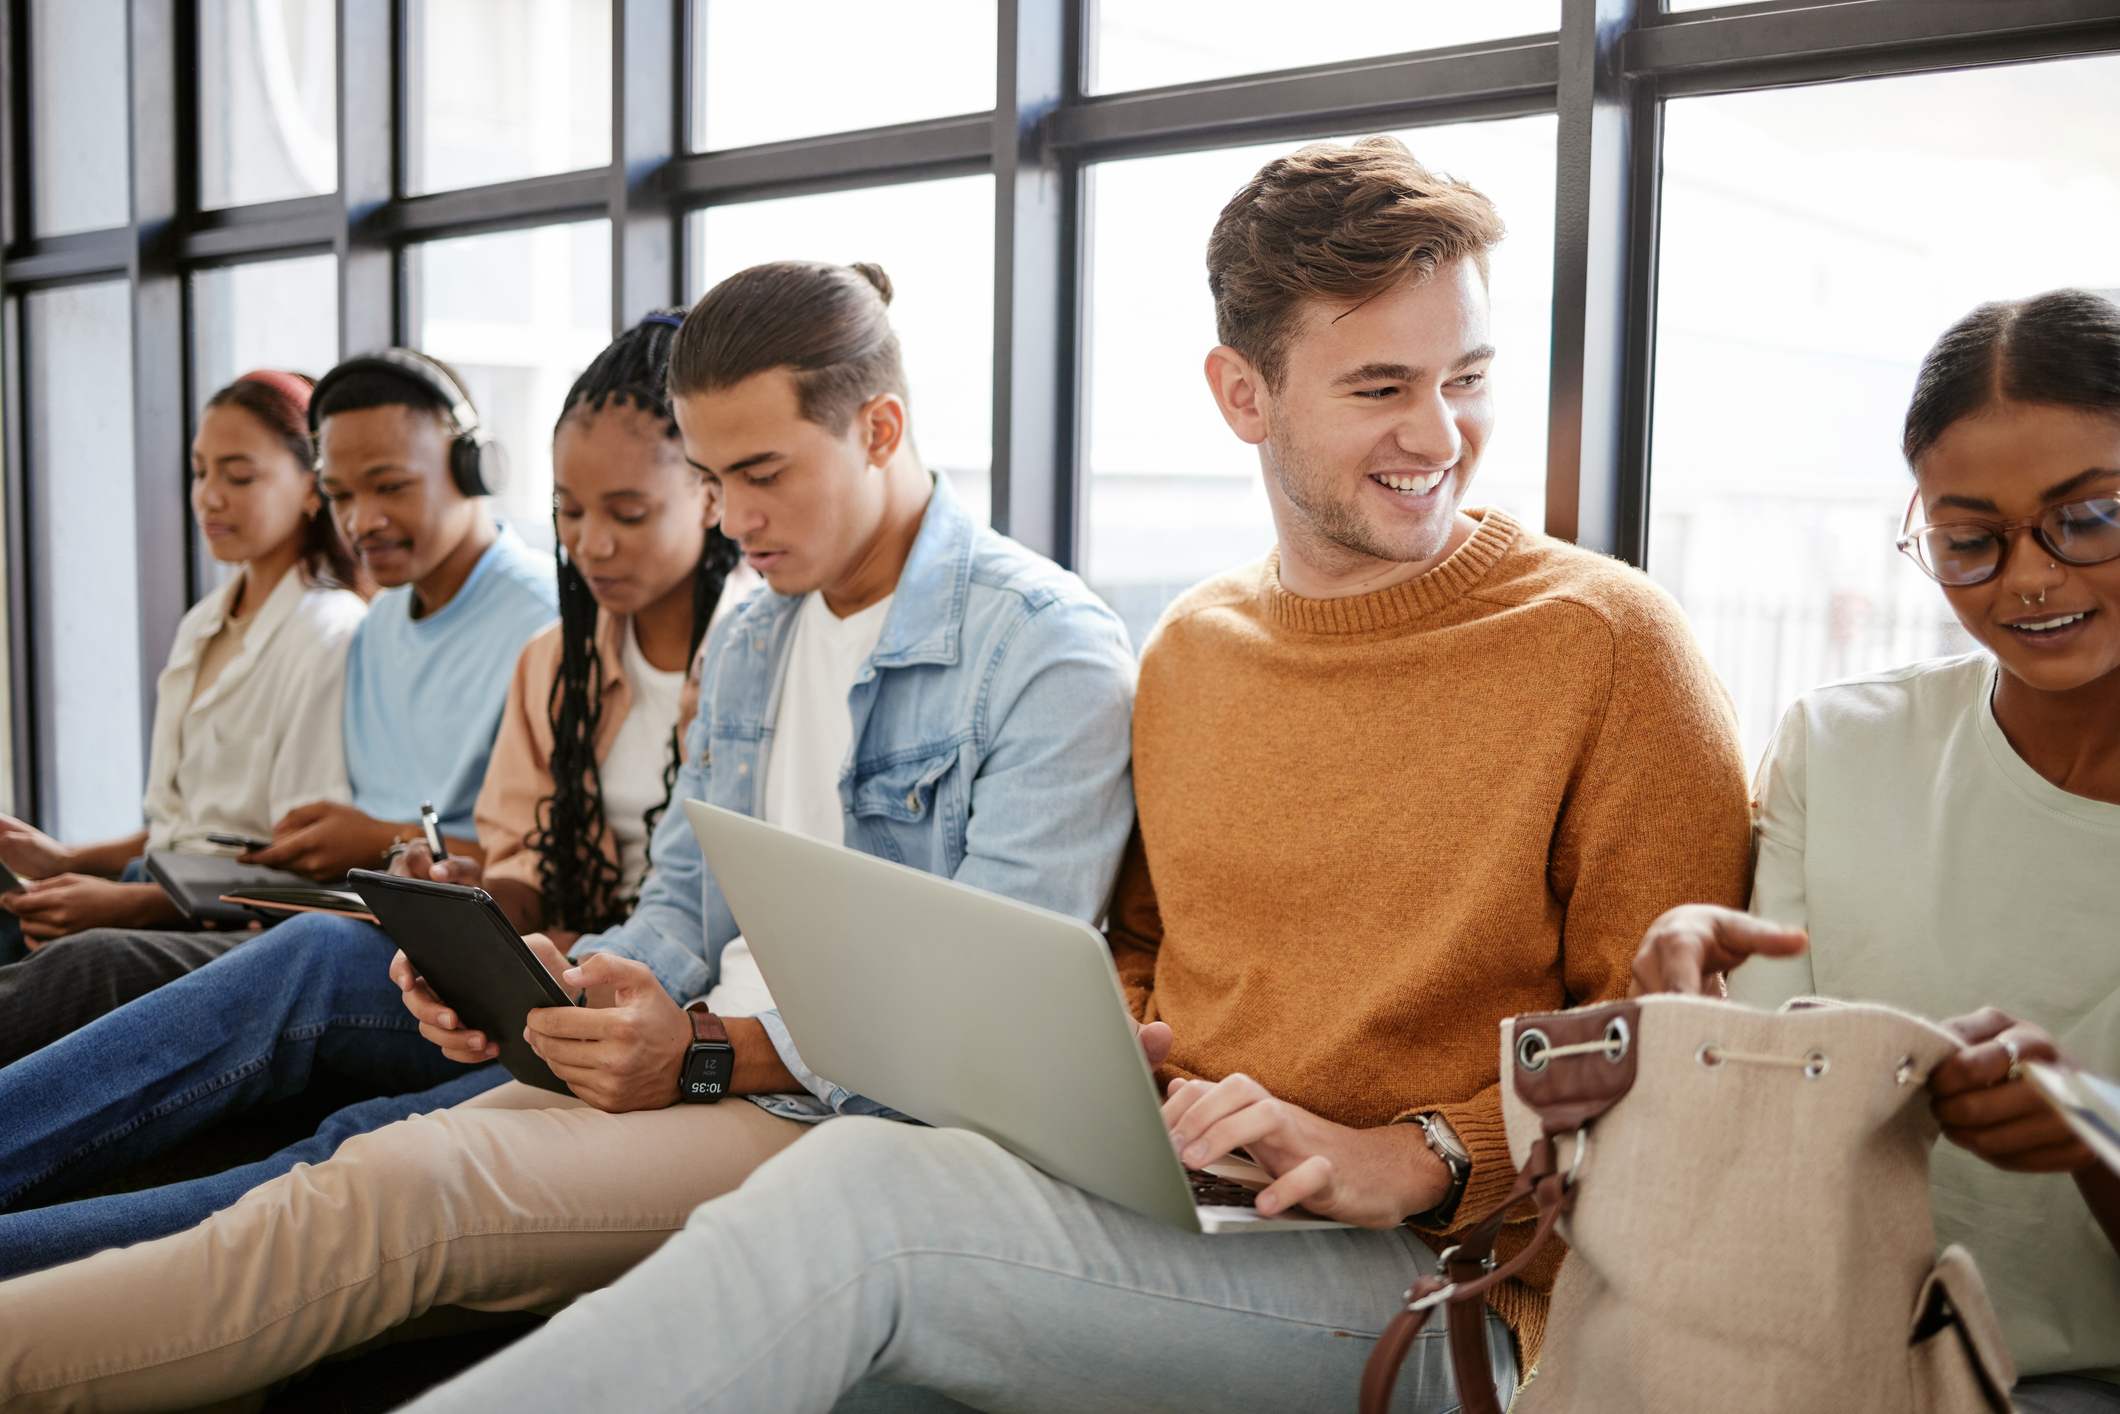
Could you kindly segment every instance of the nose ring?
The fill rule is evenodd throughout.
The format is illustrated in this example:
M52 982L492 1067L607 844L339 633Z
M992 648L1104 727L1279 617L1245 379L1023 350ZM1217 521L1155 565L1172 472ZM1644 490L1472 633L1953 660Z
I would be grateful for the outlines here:
M2023 596L2020 591L2019 596L2024 605L2028 606L2032 605L2035 601L2028 596ZM2040 604L2045 604L2047 590L2043 589L2036 602Z

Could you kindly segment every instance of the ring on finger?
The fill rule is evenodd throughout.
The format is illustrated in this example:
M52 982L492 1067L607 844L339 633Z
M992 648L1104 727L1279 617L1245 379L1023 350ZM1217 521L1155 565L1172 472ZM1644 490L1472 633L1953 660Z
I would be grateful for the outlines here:
M2023 1064L2020 1054L2020 1048L2016 1039L2005 1035L1999 1042L2011 1061L2004 1079L2013 1082L2021 1079L2023 1072Z

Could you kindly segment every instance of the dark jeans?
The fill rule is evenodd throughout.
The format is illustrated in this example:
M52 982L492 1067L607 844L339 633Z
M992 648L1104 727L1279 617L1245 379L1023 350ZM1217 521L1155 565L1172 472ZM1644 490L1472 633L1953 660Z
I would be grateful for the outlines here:
M0 1245L0 1277L181 1229L231 1203L257 1183L329 1154L343 1139L406 1116L460 1101L508 1078L498 1064L467 1071L421 1037L386 970L396 948L379 928L353 920L314 914L288 921L0 1070L0 1211ZM317 1071L327 1071L392 1097L351 1106L332 1117L315 1138L264 1161L192 1183L23 1211L21 1204L63 1196L159 1153L224 1116L302 1092Z
M10 1063L134 999L217 958L234 945L257 935L251 931L225 932L99 928L51 941L34 953L28 948L18 916L0 909L0 1067ZM121 883L149 883L144 857L130 860L120 876Z
M10 1064L149 993L205 966L240 944L263 935L247 932L186 932L99 928L55 940L19 961L0 966L0 1066Z

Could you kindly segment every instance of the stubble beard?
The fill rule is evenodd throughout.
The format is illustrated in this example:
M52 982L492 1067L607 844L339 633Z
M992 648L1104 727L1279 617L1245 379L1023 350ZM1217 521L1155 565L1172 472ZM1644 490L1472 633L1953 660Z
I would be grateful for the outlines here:
M1273 477L1294 512L1305 543L1300 548L1304 558L1325 567L1343 571L1358 567L1364 560L1403 564L1434 558L1448 541L1454 517L1445 515L1422 544L1395 544L1386 538L1347 499L1336 494L1337 479L1331 470L1300 446L1278 436L1269 436L1265 444L1268 464L1266 474Z

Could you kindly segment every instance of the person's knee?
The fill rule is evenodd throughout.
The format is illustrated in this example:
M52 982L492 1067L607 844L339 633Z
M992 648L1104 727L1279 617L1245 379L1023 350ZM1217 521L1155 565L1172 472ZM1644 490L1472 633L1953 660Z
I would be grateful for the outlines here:
M848 1117L827 1121L757 1170L744 1188L779 1195L778 1200L811 1212L856 1213L873 1210L874 1216L962 1212L1006 1179L993 1166L1011 1162L1003 1151L977 1135L869 1117Z
M249 966L267 969L277 974L343 978L364 986L376 986L388 983L388 966L398 949L380 928L359 920L320 914L302 914L283 923L237 949Z

